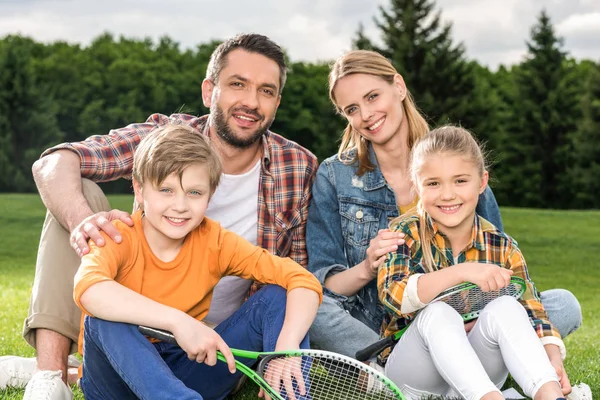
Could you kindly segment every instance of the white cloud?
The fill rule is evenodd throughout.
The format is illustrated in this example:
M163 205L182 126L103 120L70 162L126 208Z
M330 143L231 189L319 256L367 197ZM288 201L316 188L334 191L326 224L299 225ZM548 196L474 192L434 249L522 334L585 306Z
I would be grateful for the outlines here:
M293 60L327 60L334 59L348 49L360 22L364 24L367 35L377 42L379 33L373 22L373 16L379 17L378 5L387 5L390 0L265 0L252 2L237 0L171 0L167 3L161 0L106 0L93 2L80 0L0 0L0 35L20 33L45 42L60 40L89 44L92 39L104 32L138 38L148 37L156 39L166 34L186 48L215 39L227 38L239 32L259 32L267 35L286 48ZM453 23L453 40L465 43L468 56L493 67L520 61L526 50L525 43L540 11L546 9L556 27L557 33L565 38L565 50L578 57L600 58L600 0L437 0L437 8L442 10L442 19Z

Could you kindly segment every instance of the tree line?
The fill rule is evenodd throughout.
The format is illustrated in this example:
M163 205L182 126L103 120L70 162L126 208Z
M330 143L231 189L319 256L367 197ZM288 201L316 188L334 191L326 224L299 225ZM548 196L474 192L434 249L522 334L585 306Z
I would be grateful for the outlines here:
M547 14L541 11L526 43L527 55L519 64L492 70L467 57L464 46L453 41L451 23L444 24L433 0L390 0L374 18L380 34L379 42L367 37L360 25L351 44L353 48L378 50L392 61L432 126L449 123L458 124L471 130L486 146L489 156L492 187L501 205L543 208L600 208L600 146L600 65L594 60L574 60L566 51ZM79 141L91 135L108 133L110 129L145 120L150 114L182 112L200 115L208 112L202 104L200 89L210 54L219 42L212 41L184 50L170 38L135 40L106 33L98 37L88 46L59 42L43 44L26 37L11 35L0 39L0 192L31 192L36 190L31 174L31 165L47 147L65 141ZM328 98L327 77L330 63L289 62L288 82L272 129L310 149L322 160L336 152L345 122L335 111ZM130 191L130 184L121 182L110 186L109 191Z

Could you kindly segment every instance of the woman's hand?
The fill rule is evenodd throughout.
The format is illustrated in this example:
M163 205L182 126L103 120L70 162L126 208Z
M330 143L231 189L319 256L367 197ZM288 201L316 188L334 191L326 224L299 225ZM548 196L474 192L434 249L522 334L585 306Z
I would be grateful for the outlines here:
M472 262L459 264L462 270L462 274L463 280L476 284L481 290L485 292L498 290L505 287L510 283L510 279L513 274L513 271L509 269L503 268L493 264L489 264Z
M383 229L378 232L377 236L372 239L366 253L366 258L363 262L363 266L369 279L374 279L377 275L378 268L386 259L386 255L389 253L397 250L399 246L405 243L404 238L404 233L392 231L388 229Z

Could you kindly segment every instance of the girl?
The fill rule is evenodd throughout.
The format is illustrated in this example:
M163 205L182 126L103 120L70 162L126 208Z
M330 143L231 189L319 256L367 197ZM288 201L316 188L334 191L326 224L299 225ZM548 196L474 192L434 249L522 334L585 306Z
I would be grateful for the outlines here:
M323 284L325 295L310 333L312 343L317 347L354 357L356 351L378 340L378 334L385 312L377 297L376 273L385 255L402 243L402 235L386 229L390 221L414 207L417 201L408 171L409 157L413 144L429 130L427 123L418 110L402 78L386 58L376 52L359 50L346 53L332 65L329 81L331 99L337 110L348 122L338 154L326 159L319 167L314 185L307 225L307 244L309 259L309 268ZM543 292L541 297L550 319L564 336L578 327L581 322L580 305L570 292L561 289ZM477 213L502 230L500 213L492 191L487 187L477 203Z
M392 335L410 322L410 326L389 355L382 355L386 373L411 399L431 395L458 396L468 399L503 399L499 390L510 373L528 396L534 399L557 399L570 392L570 383L561 363L566 353L560 335L550 322L530 280L525 262L514 240L475 213L479 195L487 188L488 178L481 150L469 132L461 128L447 126L432 131L417 143L412 152L410 166L411 177L420 199L416 212L390 223L391 231L404 233L405 243L392 253L378 272L379 297L387 312L382 328L383 336ZM426 305L445 289L466 281L475 282L483 291L494 290L507 286L512 275L526 279L528 288L521 301L505 296L492 301L482 312L476 321L464 324L459 314L444 302Z

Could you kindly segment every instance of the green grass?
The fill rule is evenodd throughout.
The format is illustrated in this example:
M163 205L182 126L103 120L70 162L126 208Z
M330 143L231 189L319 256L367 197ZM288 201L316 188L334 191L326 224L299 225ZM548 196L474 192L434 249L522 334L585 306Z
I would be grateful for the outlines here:
M517 239L528 263L531 274L538 287L542 290L558 287L569 289L575 293L581 303L584 317L584 324L578 331L565 340L568 356L565 364L572 383L583 381L592 387L592 393L600 393L600 262L594 257L600 246L600 212L556 211L517 209L502 209L506 231ZM22 322L26 316L35 268L36 252L45 211L39 197L35 195L5 194L0 197L0 355L11 354L33 357L34 353L21 337ZM132 196L110 196L111 206L125 210L131 210ZM232 399L239 400L255 399L258 391L254 384L249 383ZM23 390L9 389L0 392L0 399L22 399ZM77 389L75 399L83 399L81 393Z

